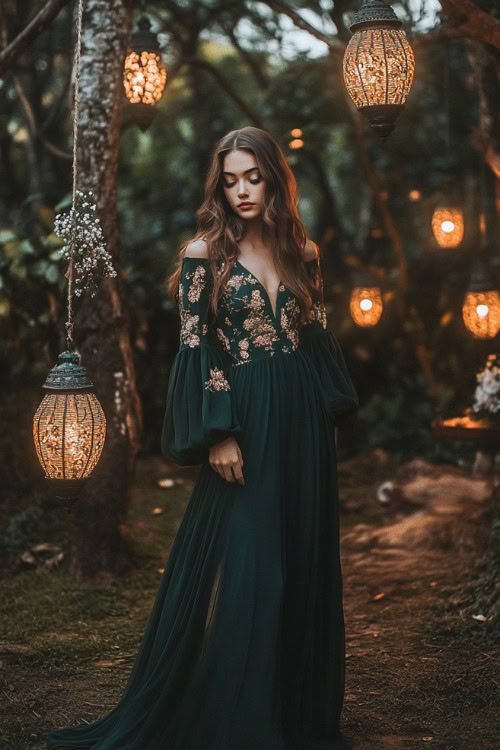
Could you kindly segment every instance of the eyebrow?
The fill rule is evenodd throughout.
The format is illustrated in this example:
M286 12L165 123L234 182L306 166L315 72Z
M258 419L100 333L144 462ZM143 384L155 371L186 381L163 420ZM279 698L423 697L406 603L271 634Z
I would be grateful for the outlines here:
M244 171L243 174L247 174L249 172L260 169L258 167L258 166L251 168ZM224 175L228 175L235 176L235 174L230 172L225 172L227 171L223 172Z

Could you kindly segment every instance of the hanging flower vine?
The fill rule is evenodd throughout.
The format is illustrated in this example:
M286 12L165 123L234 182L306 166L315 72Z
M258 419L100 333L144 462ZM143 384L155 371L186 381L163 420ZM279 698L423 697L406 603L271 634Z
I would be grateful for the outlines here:
M63 239L65 243L59 251L63 258L73 263L74 281L74 292L76 296L80 296L85 288L93 298L98 290L98 280L100 276L116 277L117 274L112 264L112 257L105 248L103 234L99 219L95 214L96 210L96 204L92 202L92 190L85 193L76 189L75 204L68 213L61 213L56 215L54 225L54 233Z

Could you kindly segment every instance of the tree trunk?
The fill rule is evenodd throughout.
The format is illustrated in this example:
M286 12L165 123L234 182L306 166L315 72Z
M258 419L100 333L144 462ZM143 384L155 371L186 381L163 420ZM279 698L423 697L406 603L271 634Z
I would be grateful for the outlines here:
M120 245L116 211L116 187L123 95L123 67L131 21L131 0L85 0L82 33L80 95L80 116L78 142L79 189L93 192L108 251L112 256L117 278L103 278L98 292L93 299L85 292L75 300L74 333L75 349L81 353L83 366L87 368L107 418L106 440L100 460L75 507L74 521L72 572L86 578L93 578L100 573L122 574L131 568L131 552L127 539L125 522L129 506L136 456L141 446L142 434L142 412L137 390L122 276L120 272Z

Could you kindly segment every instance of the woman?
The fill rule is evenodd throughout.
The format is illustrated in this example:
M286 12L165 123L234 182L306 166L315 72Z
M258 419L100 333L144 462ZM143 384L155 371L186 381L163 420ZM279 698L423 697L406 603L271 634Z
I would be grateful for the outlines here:
M265 131L249 126L222 137L215 151L206 181L204 202L198 212L199 232L180 249L177 266L167 283L170 294L180 302L180 348L170 372L161 444L163 455L181 465L202 465L169 556L131 675L119 705L107 716L93 724L49 733L48 748L93 748L97 750L340 750L350 746L338 729L344 694L344 629L339 538L339 518L334 429L359 403L336 338L327 328L318 253L298 215L296 182L279 146Z

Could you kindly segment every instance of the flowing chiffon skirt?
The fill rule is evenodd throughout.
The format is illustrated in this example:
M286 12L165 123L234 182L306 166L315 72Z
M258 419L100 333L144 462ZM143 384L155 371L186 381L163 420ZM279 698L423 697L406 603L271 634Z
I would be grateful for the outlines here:
M118 705L97 722L48 732L47 749L74 748L101 750L340 750L351 746L338 731L343 700L345 646L339 535L339 510L334 433L317 368L308 353L299 348L291 353L262 358L232 369L232 390L242 430L235 437L242 451L245 486L225 481L205 460L201 467L173 544L128 682Z

